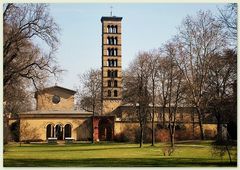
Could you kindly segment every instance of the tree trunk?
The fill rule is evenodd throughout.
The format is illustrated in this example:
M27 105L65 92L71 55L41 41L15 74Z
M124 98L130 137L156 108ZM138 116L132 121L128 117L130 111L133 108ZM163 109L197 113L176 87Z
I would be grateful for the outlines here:
M223 137L222 139L222 127L219 121L217 123L217 139L218 141L222 141Z
M155 104L153 101L153 105L152 118L152 146L154 146L155 142L155 129L154 124L155 110Z
M4 127L3 131L4 133L4 137L3 135L4 139L4 145L7 144L8 144L9 132L9 122L7 117L4 113L4 124L3 128Z
M93 113L92 122L92 143L94 143L94 115Z
M154 120L154 113L153 111L152 124L152 146L154 146L155 142L155 133Z
M154 124L155 110L155 83L154 78L152 78L153 86L152 87L153 95L152 104L153 102L152 115L152 146L154 146L155 142L155 129Z
M144 147L143 146L143 125L141 123L140 128L140 148Z
M163 107L163 115L162 113L163 117L163 128L165 128L165 104Z
M192 111L192 135L194 140L195 138L195 121L194 123L195 119L194 111Z
M202 123L202 117L201 112L199 108L197 108L198 117L199 121L199 126L200 130L201 140L204 140L204 133Z
M221 122L221 116L216 110L215 116L216 114L217 124L217 141L222 141L223 139L222 127Z
M171 147L174 147L175 141L174 136L175 138L174 132L172 132L171 137Z
M227 151L230 163L231 165L232 163L232 161L230 152L227 145L225 146Z

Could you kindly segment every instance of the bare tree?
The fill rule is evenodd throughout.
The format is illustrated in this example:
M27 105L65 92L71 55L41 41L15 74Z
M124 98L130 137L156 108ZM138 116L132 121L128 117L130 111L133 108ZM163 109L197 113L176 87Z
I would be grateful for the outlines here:
M127 102L132 103L137 114L138 122L139 120L140 132L140 148L143 147L144 131L145 128L150 114L149 104L151 100L150 95L148 90L149 78L150 74L149 73L149 57L148 53L144 52L138 54L138 55L135 59L131 64L127 72L126 71L125 82L126 83L125 100Z
M165 45L165 53L167 61L166 64L168 68L167 77L169 83L167 85L169 90L168 91L167 97L168 113L168 120L169 118L168 125L170 135L171 145L172 149L174 147L175 139L175 138L176 116L180 100L182 99L183 87L183 75L180 69L178 68L176 60L177 60L177 49L175 44L171 42L170 42Z
M26 89L28 89L28 84L21 79L19 79L15 80L15 83L10 86L9 85L6 91L5 89L4 97L4 101L7 101L4 108L4 112L9 113L16 115L21 112L33 110L34 109L33 96L34 98L33 93L32 93ZM16 83L17 81L17 85Z
M187 16L179 29L179 33L177 37L178 41L179 56L178 65L182 72L187 83L189 92L189 100L196 109L198 114L198 118L201 136L201 139L204 139L204 133L202 124L203 114L203 94L206 90L207 86L206 84L208 71L209 71L209 65L211 62L210 56L215 53L222 50L225 46L226 42L226 36L222 30L222 26L212 15L209 11L205 12L199 11L196 17Z
M226 50L223 54L216 54L212 56L212 61L209 68L208 79L208 84L207 95L209 99L208 104L208 106L216 118L217 122L217 135L218 133L217 140L219 141L223 140L222 131L222 124L225 122L235 121L236 115L234 110L233 109L237 99L235 95L234 96L234 91L233 86L237 79L237 56L234 51L230 50Z
M159 57L160 55L158 50L153 50L148 53L149 57L149 64L150 78L150 82L152 101L151 99L152 107L152 111L151 115L152 123L152 146L154 146L155 140L155 127L154 123L155 117L155 112L156 96L156 85L158 70L158 63Z
M30 125L27 121L23 120L21 120L20 129L19 128L20 140L19 138L20 142L20 147L22 142L35 141L40 139L40 133L39 135L38 130L39 129L30 127Z
M97 113L99 114L101 110L101 85L102 81L101 76L101 70L97 69L90 69L90 70L83 74L79 76L81 84L81 85L78 90L77 95L77 105L81 108L88 111L93 112L93 118ZM93 121L92 124L92 142L94 142L93 135Z
M160 122L162 122L162 125L164 129L166 126L166 121L165 114L167 106L169 90L169 80L168 75L169 69L168 62L166 56L161 55L161 56L158 60L158 72L157 76L158 80L159 98L159 102L162 107L162 109L160 109L161 116L160 119L161 119ZM164 53L164 48L162 48L160 52L163 53Z
M78 90L77 97L77 103L79 107L83 109L95 113L93 114L100 113L101 108L101 80L102 82L101 75L101 70L97 69L90 69L84 73L80 75L79 74L80 82L80 86Z
M227 30L227 32L228 36L233 44L232 44L236 51L237 45L237 9L238 11L237 3L230 3L232 4L227 4L224 9L219 9L220 14L219 18L220 22L222 22Z
M33 86L37 89L42 87L52 75L55 76L62 71L57 64L54 54L57 49L58 43L59 28L50 15L48 7L46 4L27 4L21 3L17 4L9 3L3 5L3 75L3 79L4 101L6 104L3 114L14 111L16 113L22 111L30 110L29 101L29 91ZM40 48L37 42L41 43L42 47L44 46L44 50Z
M3 61L4 75L4 88L18 78L22 78L27 79L32 81L33 85L37 88L39 81L42 82L48 77L49 77L49 73L55 74L62 70L59 70L54 57L54 52L56 51L57 47L59 41L57 37L58 36L59 28L50 15L49 10L46 4L5 4L4 7L3 19L4 37L3 51L4 55ZM50 50L43 51L38 47L36 42L41 40L43 44L44 42Z

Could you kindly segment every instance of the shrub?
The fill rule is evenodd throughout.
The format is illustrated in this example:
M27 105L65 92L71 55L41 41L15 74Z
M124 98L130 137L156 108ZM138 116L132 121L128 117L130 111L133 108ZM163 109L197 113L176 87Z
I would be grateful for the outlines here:
M150 143L152 139L152 132L150 128L146 127L144 130L143 138L143 142L146 143ZM136 131L135 136L135 142L138 143L140 142L140 139L141 131L139 127Z
M21 141L24 142L26 144L30 144L32 142L43 142L43 140L41 139L34 139L30 140L25 140Z
M120 133L114 136L114 141L119 142L129 142L129 138L127 136L123 131L122 133Z
M155 137L156 142L166 142L170 141L170 137L169 132L167 129L156 129L156 139Z

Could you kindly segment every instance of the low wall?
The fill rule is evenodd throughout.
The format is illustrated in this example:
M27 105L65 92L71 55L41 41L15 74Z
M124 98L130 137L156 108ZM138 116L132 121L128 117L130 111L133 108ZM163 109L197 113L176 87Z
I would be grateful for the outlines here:
M140 127L138 122L130 122L116 121L115 124L115 140L121 142L135 142L139 140L139 127ZM180 124L180 126L176 127L175 138L177 140L193 140L200 139L201 135L200 134L200 129L198 124L186 123L184 124ZM170 141L170 137L169 130L166 128L160 128L155 123L155 138L156 142L166 142ZM217 131L217 125L215 124L203 124L203 128L205 136L205 139L213 139L216 137ZM151 135L152 133L151 131L152 127L150 122L145 129L144 141L147 142L151 142Z

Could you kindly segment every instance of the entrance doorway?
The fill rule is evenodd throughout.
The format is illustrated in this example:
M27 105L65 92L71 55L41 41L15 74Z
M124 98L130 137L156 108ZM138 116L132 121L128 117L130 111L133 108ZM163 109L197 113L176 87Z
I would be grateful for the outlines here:
M113 121L109 120L111 119L106 118L102 118L99 122L98 129L99 127L99 140L102 141L109 141L113 140Z

